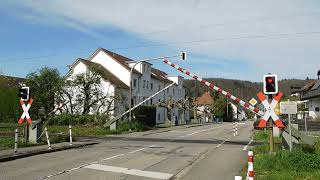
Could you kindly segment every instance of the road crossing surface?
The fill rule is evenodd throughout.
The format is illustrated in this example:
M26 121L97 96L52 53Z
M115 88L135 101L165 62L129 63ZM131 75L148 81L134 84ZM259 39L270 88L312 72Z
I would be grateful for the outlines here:
M233 137L233 123L209 124L195 127L185 128L169 128L166 132L152 131L93 138L82 138L82 140L99 141L97 145L46 154L38 155L8 162L0 163L0 179L36 179L69 180L73 179L78 180L97 179L101 180L118 179L142 180L147 179L188 179L186 180L212 179L233 179L246 164L248 145L251 139L250 135L253 126L251 122L238 123L239 136Z

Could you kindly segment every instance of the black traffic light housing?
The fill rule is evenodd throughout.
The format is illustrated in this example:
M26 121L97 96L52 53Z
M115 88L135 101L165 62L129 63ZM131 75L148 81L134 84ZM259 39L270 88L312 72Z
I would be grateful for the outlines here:
M264 94L277 94L278 92L278 82L277 75L273 74L268 74L263 77L263 88Z
M186 60L187 56L186 52L181 52L180 56L181 54L181 59L184 60Z
M21 87L23 88L19 89L19 94L18 95L21 99L21 100L25 101L29 101L30 95L29 87Z

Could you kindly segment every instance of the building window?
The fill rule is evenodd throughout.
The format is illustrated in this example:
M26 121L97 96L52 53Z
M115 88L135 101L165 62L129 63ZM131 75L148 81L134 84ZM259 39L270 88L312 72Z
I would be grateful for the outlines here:
M143 64L143 72L145 72L146 68L146 64Z
M153 105L153 98L151 98L150 101L150 105Z
M315 111L318 112L320 111L320 108L319 107L315 107Z
M146 80L143 80L143 88L145 88Z
M169 87L167 90L167 93L169 93Z
M158 113L158 121L160 121L160 113Z
M149 86L149 81L147 81L147 86L146 86L148 90Z
M133 105L136 105L137 101L137 99L135 95L133 98Z
M133 84L134 87L138 86L137 85L137 79L134 79Z
M161 87L159 84L158 89L159 92L161 88Z
M175 90L173 88L173 95L175 95Z
M153 90L153 83L151 83L150 86L151 90Z

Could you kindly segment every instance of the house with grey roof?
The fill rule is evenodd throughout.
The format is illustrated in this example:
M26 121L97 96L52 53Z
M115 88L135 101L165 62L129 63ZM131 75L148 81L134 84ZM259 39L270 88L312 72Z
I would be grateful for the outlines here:
M306 100L308 101L309 115L310 117L315 118L319 118L320 116L320 69L317 74L318 78L317 80L312 81L312 82L307 84L299 90L301 100Z

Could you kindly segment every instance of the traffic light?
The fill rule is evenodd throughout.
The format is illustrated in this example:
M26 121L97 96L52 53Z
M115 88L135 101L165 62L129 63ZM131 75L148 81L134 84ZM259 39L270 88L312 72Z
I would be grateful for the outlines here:
M264 75L263 82L263 86L264 94L277 94L278 92L278 86L277 75L273 74L267 74L269 75Z
M28 101L30 96L29 87L21 87L23 88L19 89L19 93L18 96L21 97L21 100L26 101Z
M181 52L181 58L182 60L186 60L186 52Z

